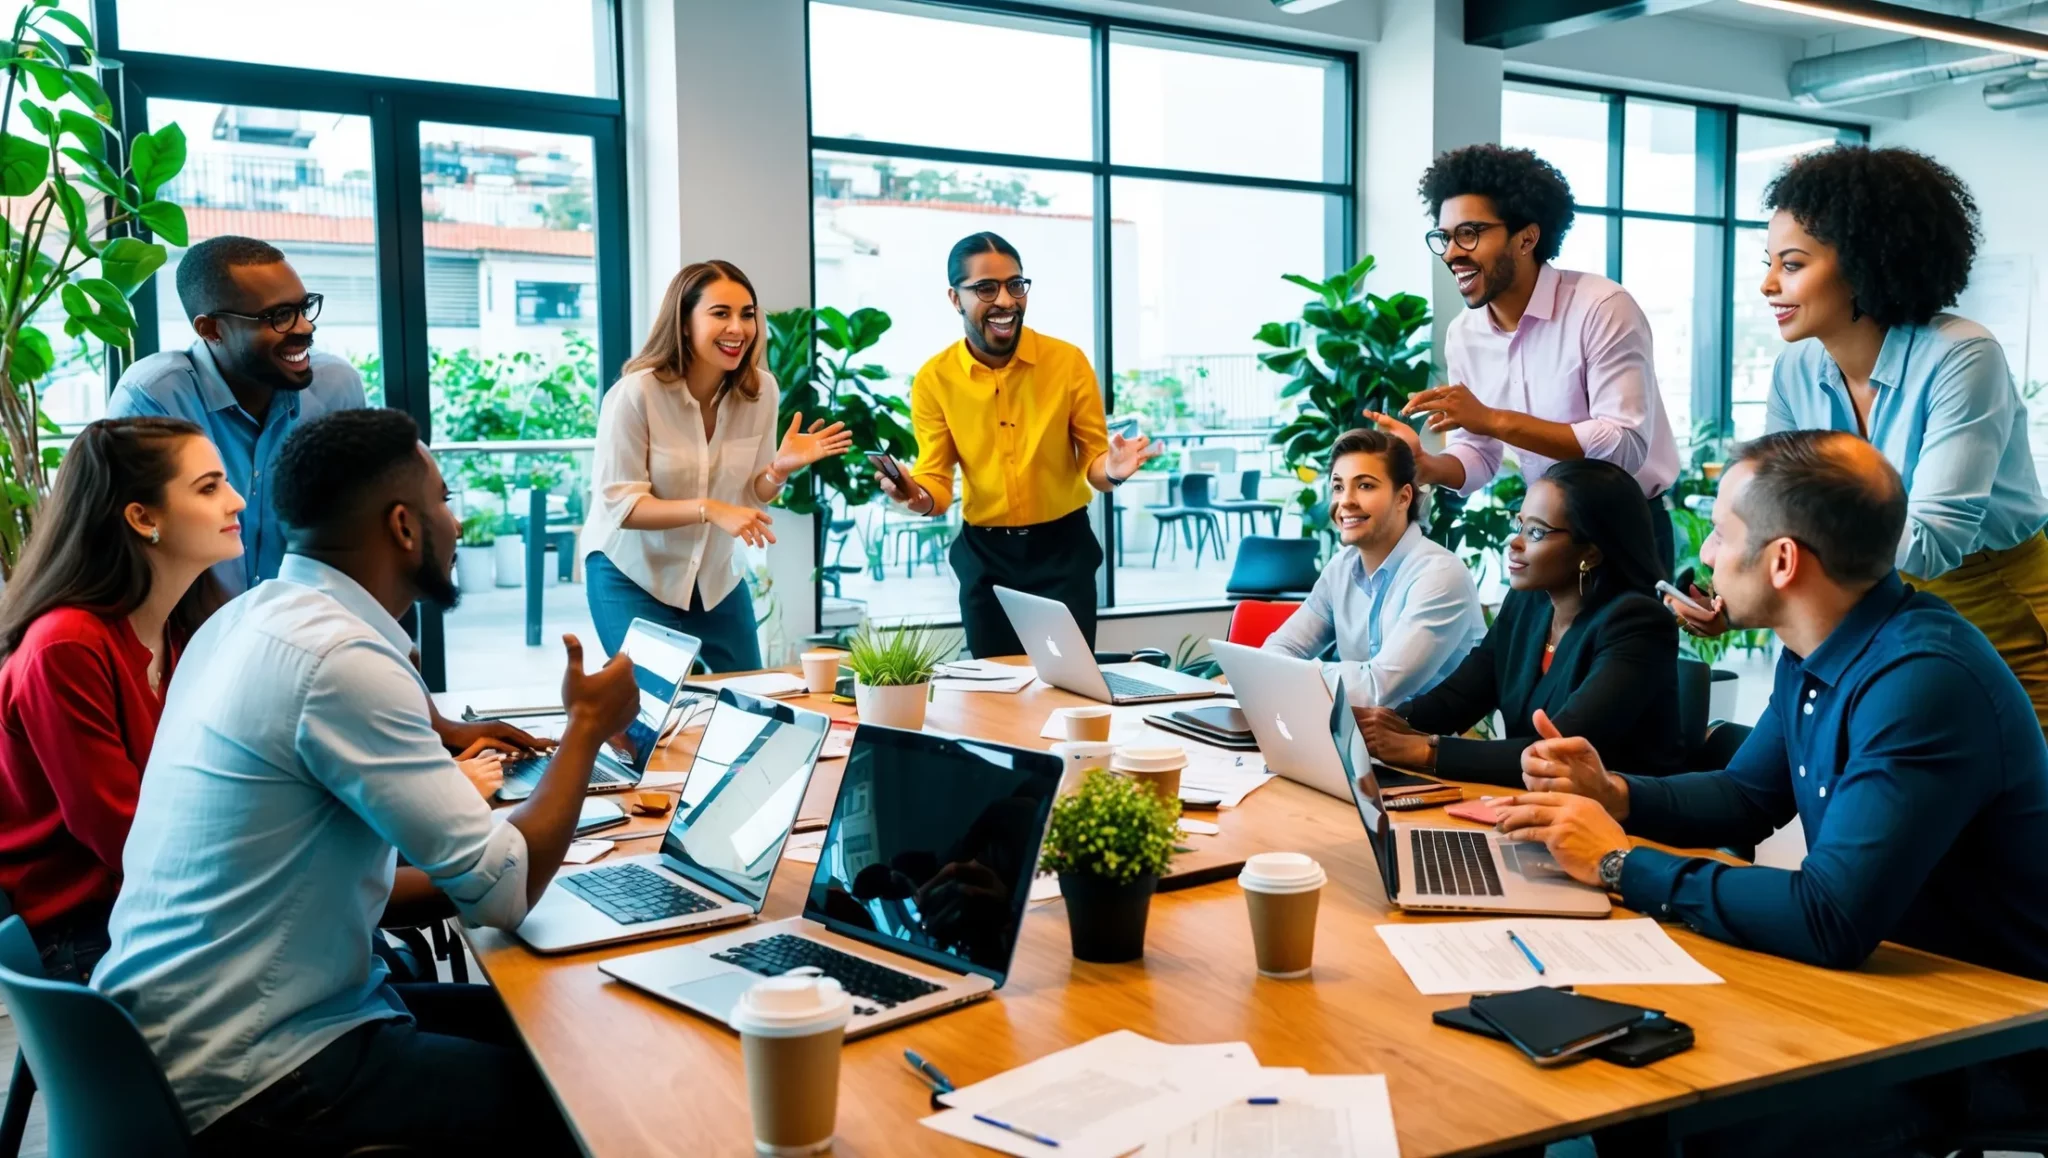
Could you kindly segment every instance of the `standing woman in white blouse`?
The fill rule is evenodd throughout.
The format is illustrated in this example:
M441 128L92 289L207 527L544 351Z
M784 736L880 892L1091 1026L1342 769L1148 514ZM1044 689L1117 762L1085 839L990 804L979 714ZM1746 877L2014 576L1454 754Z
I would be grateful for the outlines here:
M775 541L765 509L796 469L851 449L851 437L840 424L803 431L799 414L777 443L778 390L771 374L761 368L757 298L747 276L728 261L689 264L671 281L646 344L602 401L594 460L592 513L587 525L586 591L593 622L607 653L617 653L632 619L644 618L701 639L701 656L714 672L748 670L762 666L751 596L735 565L735 542L762 546Z

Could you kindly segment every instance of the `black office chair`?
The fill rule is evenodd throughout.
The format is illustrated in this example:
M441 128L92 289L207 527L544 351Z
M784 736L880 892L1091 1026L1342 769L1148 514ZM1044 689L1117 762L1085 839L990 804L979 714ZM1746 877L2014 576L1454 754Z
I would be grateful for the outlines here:
M1677 687L1679 732L1683 742L1682 765L1685 771L1711 771L1725 768L1752 729L1748 726L1710 719L1712 683L1735 678L1735 673L1714 671L1706 662L1682 655L1678 660Z
M1148 507L1159 524L1151 565L1156 569L1159 550L1170 526L1180 531L1180 539L1169 559L1176 558L1179 542L1189 541L1191 526L1196 569L1199 569L1205 546L1213 539L1215 554L1220 561L1224 558L1222 525L1219 511L1212 499L1214 476L1203 472L1191 472L1180 476L1176 488L1178 501L1173 504Z
M1282 538L1249 534L1240 541L1234 566L1226 585L1226 596L1230 598L1252 598L1299 601L1307 598L1320 573L1319 559L1320 542L1312 538Z
M1256 516L1263 514L1271 516L1274 536L1279 534L1282 515L1282 504L1260 499L1259 493L1263 472L1257 469L1249 469L1240 472L1240 495L1234 499L1219 500L1213 505L1228 518L1234 516L1242 519L1245 535L1255 534L1257 530Z

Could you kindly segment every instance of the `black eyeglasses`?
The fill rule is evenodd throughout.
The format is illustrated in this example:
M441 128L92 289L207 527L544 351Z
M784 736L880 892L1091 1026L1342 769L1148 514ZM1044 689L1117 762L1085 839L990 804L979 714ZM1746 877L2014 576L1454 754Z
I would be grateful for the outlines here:
M1453 243L1461 250L1469 251L1476 247L1480 239L1486 231L1495 228L1507 228L1503 222L1465 222L1448 231L1441 229L1432 230L1424 236L1431 251L1440 256L1446 254Z
M264 323L276 332L285 333L291 332L300 316L310 323L317 319L324 299L322 294L311 293L302 302L281 304L256 314L250 314L224 310L209 311L210 316L225 317Z
M1539 543L1551 535L1570 537L1572 533L1567 529L1548 526L1529 522L1518 515L1511 518L1510 523L1514 533L1524 538L1530 543Z
M957 287L960 292L971 292L984 303L996 300L999 289L1007 289L1012 298L1021 299L1028 295L1032 280L1024 277L1015 277L1006 280L988 279L976 282L963 284Z

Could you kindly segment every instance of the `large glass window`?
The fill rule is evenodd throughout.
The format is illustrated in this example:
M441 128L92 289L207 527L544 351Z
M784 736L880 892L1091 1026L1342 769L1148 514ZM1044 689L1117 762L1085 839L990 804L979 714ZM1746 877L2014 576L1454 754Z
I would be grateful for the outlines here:
M960 320L946 300L945 254L962 235L992 229L1017 245L1032 283L1026 324L1089 352L1111 415L1166 443L1167 454L1093 512L1099 533L1116 544L1103 587L1115 605L1219 600L1244 535L1275 533L1276 513L1300 486L1278 477L1270 436L1281 424L1280 379L1257 363L1259 325L1298 316L1303 294L1283 273L1321 278L1350 257L1354 195L1349 167L1351 57L1120 28L1111 20L1026 18L950 8L817 2L811 5L815 303L820 307L881 309L892 318L888 332L859 359L884 368L880 391L905 396L917 368L962 337ZM878 501L850 511L838 499L825 525L823 623L956 615L957 590L946 552L959 518L935 524ZM1009 89L997 100L931 85L929 76L957 76L959 59L1001 60ZM1195 490L1216 502L1271 502L1249 516L1217 510L1201 532L1159 512ZM884 51L904 65L877 74L872 61Z

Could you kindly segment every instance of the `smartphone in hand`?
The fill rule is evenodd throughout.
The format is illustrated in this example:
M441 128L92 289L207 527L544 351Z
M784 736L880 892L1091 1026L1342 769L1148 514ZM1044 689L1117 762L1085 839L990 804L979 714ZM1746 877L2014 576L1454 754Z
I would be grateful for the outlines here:
M1666 580L1659 580L1654 587L1658 592L1674 599L1683 605L1703 615L1712 615L1713 612L1676 586Z
M865 452L867 456L881 474L900 487L904 485L906 481L901 469L891 454L883 452Z

